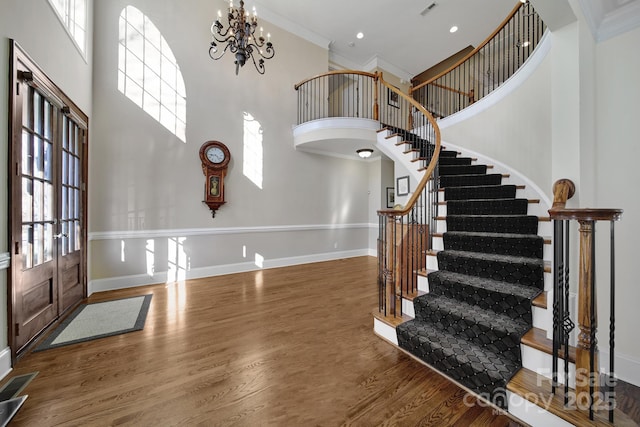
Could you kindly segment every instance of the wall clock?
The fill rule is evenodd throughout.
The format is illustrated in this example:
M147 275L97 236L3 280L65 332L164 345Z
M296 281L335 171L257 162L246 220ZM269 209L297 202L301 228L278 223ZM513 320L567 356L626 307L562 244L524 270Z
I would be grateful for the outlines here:
M202 164L202 169L205 176L205 199L202 201L212 210L212 217L214 217L217 210L225 203L224 182L229 162L231 158L229 149L222 143L218 141L207 141L201 147L199 153Z

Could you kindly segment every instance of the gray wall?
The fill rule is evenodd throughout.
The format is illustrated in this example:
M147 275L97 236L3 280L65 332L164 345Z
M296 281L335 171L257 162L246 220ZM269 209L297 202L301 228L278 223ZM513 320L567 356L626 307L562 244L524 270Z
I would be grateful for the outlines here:
M296 121L297 105L294 83L327 69L328 51L262 21L277 49L275 58L266 62L267 73L261 77L248 62L237 77L231 56L215 62L208 57L209 27L219 8L224 10L225 2L198 1L191 7L184 7L172 0L96 1L95 49L101 53L95 60L93 94L94 98L90 158L90 277L97 284L92 291L114 287L108 280L129 277L138 284L146 273L148 284L161 279L162 273L171 270L171 255L163 248L171 244L166 239L186 237L188 251L181 267L187 269L187 277L202 275L218 266L241 264L240 270L248 268L257 254L278 265L306 256L322 259L368 253L369 181L367 163L298 152L293 149L292 126ZM178 139L117 90L118 54L118 20L123 7L133 5L147 15L159 29L174 53L186 85L187 111L186 144ZM203 142L213 139L221 141L229 147L232 157L225 183L227 204L221 207L213 220L209 210L203 203L204 181L198 151ZM243 112L248 112L261 124L263 131L263 186L259 188L243 174ZM148 264L147 240L153 240L154 252L152 269Z

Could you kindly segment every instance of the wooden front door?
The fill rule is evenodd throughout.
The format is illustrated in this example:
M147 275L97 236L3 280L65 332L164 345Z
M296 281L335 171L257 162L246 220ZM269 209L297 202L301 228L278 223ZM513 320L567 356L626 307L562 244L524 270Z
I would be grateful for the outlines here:
M86 196L85 192L87 147L87 118L14 43L12 49L11 139L10 208L11 275L9 315L12 351L15 356L39 333L67 310L77 304L85 295L86 237Z

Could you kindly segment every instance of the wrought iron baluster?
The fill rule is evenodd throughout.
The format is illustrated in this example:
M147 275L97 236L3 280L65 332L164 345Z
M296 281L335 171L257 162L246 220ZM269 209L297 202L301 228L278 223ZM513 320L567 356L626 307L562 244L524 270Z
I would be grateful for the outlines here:
M571 333L575 327L574 323L571 319L571 315L569 306L570 290L570 220L564 220L564 252L564 271L563 288L562 319L562 328L564 352L564 378L565 382L564 389L564 404L566 407L568 403L569 381L569 338Z
M609 367L608 384L607 384L609 411L608 418L610 423L614 423L615 391L615 385L617 381L614 376L615 342L615 268L615 237L614 222L613 219L610 223L610 313L609 350Z
M595 221L590 221L592 231L590 236L591 244L591 257L592 261L591 266L591 281L590 285L591 291L590 306L589 313L591 326L590 331L589 362L589 374L588 378L589 382L589 419L594 420L594 388L597 378L594 377L598 374L594 372L595 352L597 344L596 332L597 328L595 308L596 293L595 282L596 265L595 236Z

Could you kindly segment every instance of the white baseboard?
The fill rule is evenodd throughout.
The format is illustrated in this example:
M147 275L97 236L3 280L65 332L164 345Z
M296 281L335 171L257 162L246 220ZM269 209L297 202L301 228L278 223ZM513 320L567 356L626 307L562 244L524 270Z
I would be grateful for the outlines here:
M640 361L628 355L616 351L614 365L614 373L615 377L621 380L634 385L640 387ZM600 348L599 354L600 358L599 362L600 366L601 372L608 372L609 368L610 355L608 348Z
M11 352L10 347L7 347L0 352L0 380L4 378L12 371Z
M342 251L266 260L261 267L254 262L247 262L198 268L186 271L184 280L259 270L297 265L318 262L363 256L371 256L372 249L361 249L357 250ZM88 285L88 295L99 292L163 283L168 283L168 276L167 272L160 272L152 275L142 274L101 279L91 280Z

